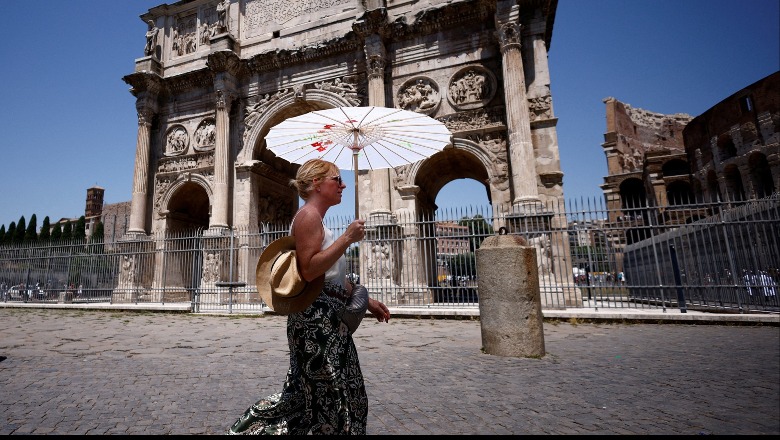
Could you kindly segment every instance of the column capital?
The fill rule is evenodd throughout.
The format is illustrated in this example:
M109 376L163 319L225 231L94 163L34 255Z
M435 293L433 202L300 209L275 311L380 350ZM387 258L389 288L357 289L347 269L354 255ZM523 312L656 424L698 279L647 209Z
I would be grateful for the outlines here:
M521 36L522 26L520 23L512 22L505 22L498 25L495 34L499 41L500 48L502 53L510 49L521 49Z
M388 37L391 32L388 28L388 21L386 8L382 6L375 9L365 11L361 16L356 19L352 26L354 32L362 37L366 37L372 34L380 34Z
M371 34L365 39L364 49L367 61L367 65L369 74L369 78L384 78L384 71L387 59L385 46L381 38L378 34Z
M207 67L216 73L227 73L233 76L237 76L241 75L245 68L240 59L233 51L227 50L221 50L210 53L207 58Z
M143 95L151 95L156 99L162 89L162 78L155 73L145 72L138 72L128 75L127 75L122 78L124 82L131 86L130 93L137 98Z
M233 101L237 98L237 94L231 91L222 89L219 89L215 91L216 97L215 102L218 110L224 110L229 109Z
M144 107L137 107L138 125L141 126L147 126L147 127L151 126L154 116L156 112L150 108Z

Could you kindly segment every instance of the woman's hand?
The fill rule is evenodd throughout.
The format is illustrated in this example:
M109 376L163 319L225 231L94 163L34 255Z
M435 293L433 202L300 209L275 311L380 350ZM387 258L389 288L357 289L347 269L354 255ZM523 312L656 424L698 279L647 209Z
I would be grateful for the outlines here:
M389 310L385 304L372 298L369 298L368 305L368 311L380 322L389 322L390 314Z
M355 243L361 241L365 236L365 219L356 219L349 225L343 235L349 244Z

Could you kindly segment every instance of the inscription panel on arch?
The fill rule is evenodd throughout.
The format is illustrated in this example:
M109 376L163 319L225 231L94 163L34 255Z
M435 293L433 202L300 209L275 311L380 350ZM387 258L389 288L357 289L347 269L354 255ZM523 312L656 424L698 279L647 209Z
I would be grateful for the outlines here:
M352 0L247 0L245 5L244 20L244 35L249 38L272 32L283 27L288 28L297 24L315 21L331 15L355 9L356 1Z

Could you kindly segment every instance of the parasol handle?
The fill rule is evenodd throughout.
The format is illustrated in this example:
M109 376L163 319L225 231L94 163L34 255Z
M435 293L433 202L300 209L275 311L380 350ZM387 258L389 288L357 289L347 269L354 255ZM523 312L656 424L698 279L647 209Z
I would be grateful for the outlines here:
M353 161L354 181L355 203L355 219L359 219L359 212L358 189L358 150L353 150Z

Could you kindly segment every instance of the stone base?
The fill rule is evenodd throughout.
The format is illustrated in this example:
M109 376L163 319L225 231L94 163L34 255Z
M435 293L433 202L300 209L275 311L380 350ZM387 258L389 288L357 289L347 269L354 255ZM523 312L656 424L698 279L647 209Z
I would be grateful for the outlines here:
M228 33L223 33L216 35L210 39L210 47L212 52L217 51L221 51L225 50L229 51L233 51L235 46L235 41L232 36Z
M417 305L428 304L432 302L432 296L428 288L424 286L401 286L389 280L369 280L365 285L371 295L376 295L389 305Z
M135 72L147 72L154 73L161 76L162 75L162 71L160 62L154 57L150 56L147 56L142 58L136 59Z

